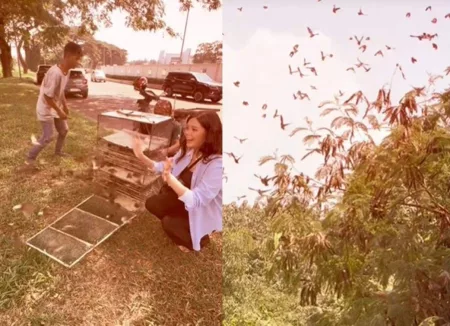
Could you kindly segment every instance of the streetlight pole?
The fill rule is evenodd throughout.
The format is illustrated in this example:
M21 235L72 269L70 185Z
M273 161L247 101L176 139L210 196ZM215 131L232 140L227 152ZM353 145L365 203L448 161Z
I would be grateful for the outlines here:
M183 36L181 49L180 56L180 63L182 63L182 57L184 45L186 33L188 21L190 9L190 5L188 8L186 20L185 25L184 32Z

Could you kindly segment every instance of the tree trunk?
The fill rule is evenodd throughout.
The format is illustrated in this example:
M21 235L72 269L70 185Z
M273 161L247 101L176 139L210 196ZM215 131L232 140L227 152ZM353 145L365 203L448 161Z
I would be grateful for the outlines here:
M31 41L31 45L26 39L24 44L25 56L25 60L27 65L30 70L36 72L39 64L41 60L40 47L40 46Z
M23 73L25 74L28 73L28 66L22 55L21 51L23 44L23 40L21 40L18 46L18 54L19 58L18 58L23 69Z
M2 68L3 76L4 78L11 77L12 77L12 61L13 63L11 52L11 48L6 40L5 29L4 21L2 17L0 17L0 59Z

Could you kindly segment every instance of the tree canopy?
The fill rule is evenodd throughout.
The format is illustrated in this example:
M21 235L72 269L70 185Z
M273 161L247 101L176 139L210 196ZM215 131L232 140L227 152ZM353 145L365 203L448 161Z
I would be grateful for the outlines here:
M221 60L222 58L222 49L223 45L221 41L214 41L216 42L208 43L202 43L197 47L196 52L193 59L193 63L215 63Z
M15 0L13 1L1 1L0 6L0 56L4 77L12 77L12 67L11 44L19 38L27 46L30 54L32 47L36 50L37 44L32 44L35 35L39 33L40 41L50 46L55 46L66 36L71 26L79 26L77 30L79 35L93 34L101 25L106 26L111 26L110 14L115 10L119 9L127 13L126 26L138 31L155 31L163 29L172 36L179 34L164 22L165 8L163 0L140 0L131 2L122 0L112 2L107 0ZM196 3L208 10L215 10L221 7L221 0L180 0L180 10L186 10ZM120 58L124 56L120 51L112 51L110 56ZM111 51L111 47L104 47Z

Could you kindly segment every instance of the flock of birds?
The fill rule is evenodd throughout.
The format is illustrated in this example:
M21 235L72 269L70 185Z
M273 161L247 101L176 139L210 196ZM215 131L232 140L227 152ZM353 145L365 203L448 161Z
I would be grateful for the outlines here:
M290 75L298 74L300 78L312 76L318 76L317 69L304 57L302 68L298 67L294 68L288 64L288 70ZM369 47L370 37L365 35L359 36L354 35L349 37L349 41L354 41L359 50L363 53L367 51ZM432 34L424 32L419 35L410 35L411 38L415 38L421 41L430 41L433 49L438 50L438 46L435 40L439 34ZM368 73L372 68L369 63L364 62L357 58L357 62L352 66L347 68L346 71L350 71L356 73L356 69L362 69ZM282 114L275 110L273 117L274 119L279 118L280 122L280 127L283 131L291 124L285 122ZM395 48L389 45L385 45L383 49L377 49L374 53L375 57L379 56L384 57L386 52L395 50ZM299 91L293 94L294 100L311 100L307 92ZM269 182L274 178L264 177L254 174L261 182L262 186L269 187ZM243 156L238 156L232 152L225 152L228 156L232 158L235 164L239 164ZM306 26L308 38L313 38L319 35L319 32L314 32L312 28ZM295 44L289 53L289 57L293 58L299 51L299 44ZM321 51L321 62L334 57L332 53L327 54ZM397 63L396 68L401 74L403 79L407 80L404 71L401 65ZM266 118L268 105L263 103L261 110L262 110L262 118ZM249 187L249 189L255 191L262 197L268 190L256 189ZM332 13L336 14L342 9L333 4ZM242 145L248 138L241 138L233 136ZM363 16L367 16L360 7L356 15ZM414 56L409 59L413 65L418 61ZM434 17L430 20L432 24L437 24L438 18ZM450 20L450 13L446 13L442 18ZM450 75L450 66L444 71L445 75ZM411 19L411 11L405 14L406 19ZM300 129L306 128L296 128L290 135L291 137ZM247 197L246 195L237 196L238 201ZM235 87L240 87L240 81L233 82ZM432 6L426 6L425 11L432 11ZM248 101L243 101L242 103L245 107L250 105ZM311 90L318 90L314 85L310 85ZM342 97L344 94L340 89L338 97ZM240 7L236 9L242 13L244 8ZM441 78L444 76L440 75L429 78ZM268 10L268 6L263 6L263 10ZM225 180L229 179L224 174ZM318 3L323 1L317 0Z

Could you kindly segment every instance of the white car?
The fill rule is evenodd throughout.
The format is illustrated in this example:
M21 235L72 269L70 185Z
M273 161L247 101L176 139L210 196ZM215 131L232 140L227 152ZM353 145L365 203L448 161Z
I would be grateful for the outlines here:
M91 81L94 82L106 82L106 78L105 73L101 70L93 70L91 74Z

